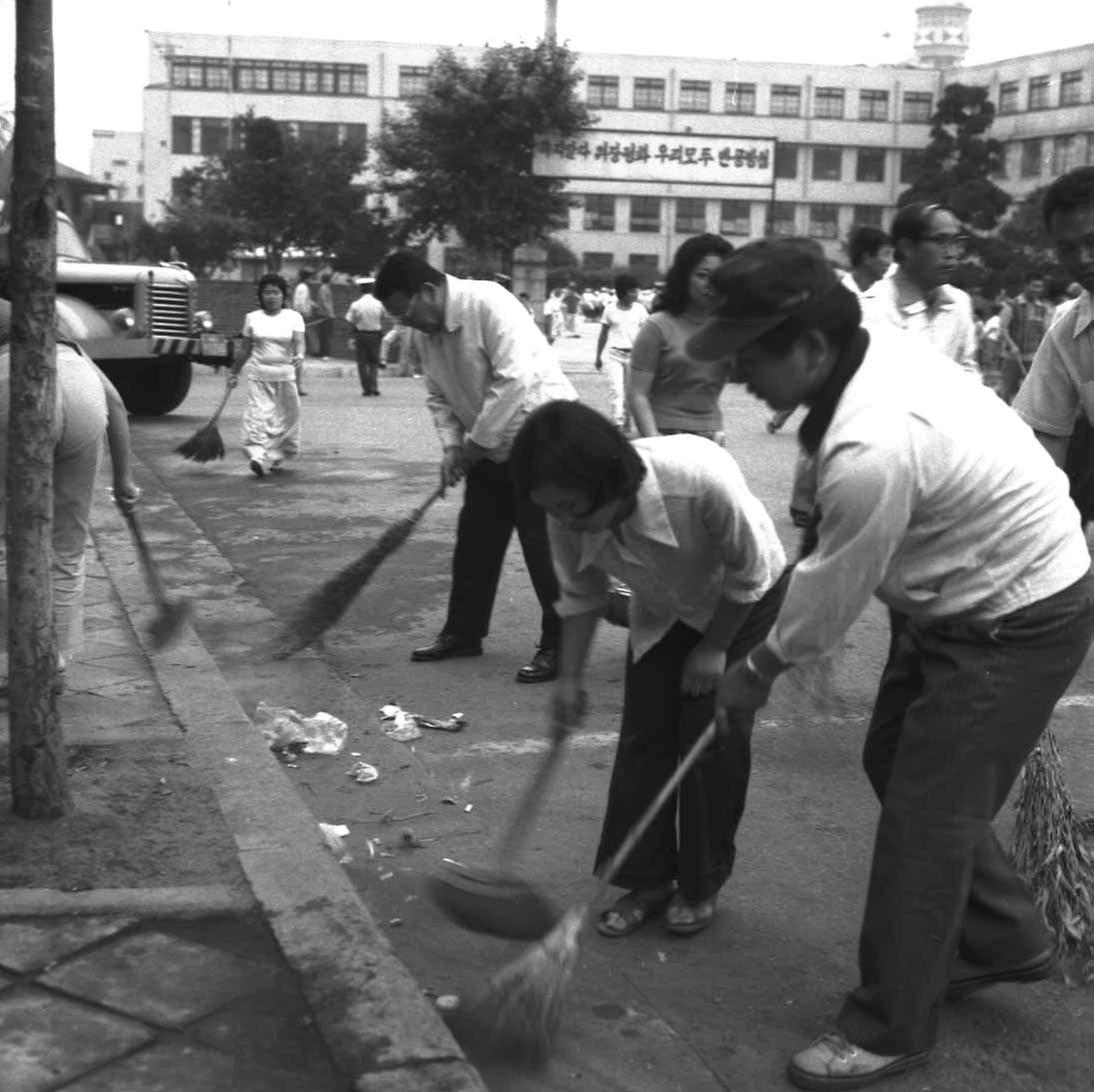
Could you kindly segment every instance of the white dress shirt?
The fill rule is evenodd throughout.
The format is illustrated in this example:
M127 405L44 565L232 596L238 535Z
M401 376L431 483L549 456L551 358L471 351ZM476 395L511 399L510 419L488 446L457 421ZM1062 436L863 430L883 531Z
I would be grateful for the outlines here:
M1090 558L1066 478L1028 428L992 391L911 338L875 327L863 363L847 385L818 451L819 542L815 551L796 565L781 612L766 642L777 657L788 664L810 660L832 648L874 594L893 609L922 620L962 615L985 620L1005 615L1066 588L1087 572Z
M459 446L465 437L487 450L491 461L505 461L513 440L528 412L542 404L557 399L576 400L577 394L533 318L514 295L495 282L457 279L446 275L447 299L442 330L435 334L408 328L408 344L422 367L427 390L427 403L443 446Z
M561 594L557 607L560 617L599 611L608 603L609 574L631 586L630 645L637 661L679 620L701 633L706 632L721 598L748 604L761 599L782 573L787 559L770 516L760 501L751 493L735 460L726 450L698 436L684 434L640 439L633 444L648 471L636 495L636 508L618 528L619 537L609 530L592 534L568 529L549 516L548 531Z

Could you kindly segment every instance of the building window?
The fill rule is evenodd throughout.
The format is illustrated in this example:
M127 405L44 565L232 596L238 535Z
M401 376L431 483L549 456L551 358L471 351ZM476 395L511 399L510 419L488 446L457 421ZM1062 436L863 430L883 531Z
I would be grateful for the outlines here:
M614 264L614 256L612 252L584 252L582 256L582 268L589 272L610 272Z
M663 110L665 105L665 95L666 83L664 79L650 78L634 78L634 109Z
M426 66L399 66L399 97L403 99L410 99L424 96L427 90L430 77L430 68Z
M793 236L797 234L796 223L796 205L791 202L772 202L770 216L770 229L769 234L777 236Z
M722 200L721 205L721 212L720 233L726 235L749 236L751 232L751 222L750 203L742 200Z
M1042 138L1026 139L1021 142L1020 174L1022 178L1035 178L1040 176L1042 161Z
M776 145L774 164L774 178L779 179L796 179L798 175L798 157L799 145L791 143L781 143Z
M337 123L309 121L299 121L297 125L296 140L301 146L314 149L319 149L338 144L339 135Z
M902 150L900 154L900 170L899 183L904 184L912 184L921 172L924 161L924 149Z
M326 65L308 64L303 66L302 73L302 89L305 93L330 95L334 93L335 87L335 74L333 68Z
M1062 174L1080 165L1079 158L1079 138L1074 135L1056 136L1053 141L1052 166L1051 173L1055 176Z
M841 167L842 155L842 149L837 146L823 146L817 145L812 150L812 179L816 181L840 181L842 173Z
M335 65L336 93L340 95L355 96L368 96L368 65Z
M107 182L111 182L113 178L113 173L110 171L103 171L103 180Z
M172 88L222 90L228 89L230 76L228 62L224 58L176 57L171 61L169 78Z
M619 77L612 76L590 75L587 79L587 104L592 107L607 108L619 108Z
M229 120L225 118L200 118L200 153L206 156L221 155L228 151L229 145Z
M1017 113L1019 108L1018 98L1019 94L1019 86L1017 82L1000 83L999 96L999 107L998 111L1000 115Z
M859 93L859 120L883 121L888 119L889 109L889 91L883 90L861 89Z
M632 196L630 200L630 218L629 231L634 232L649 232L656 233L661 230L661 201L660 197L642 196Z
M172 134L171 145L172 154L194 154L194 119L190 117L176 116L171 118L171 130Z
M811 204L809 215L809 235L814 238L833 239L838 238L838 218L839 206L830 204Z
M689 112L710 112L711 86L710 81L681 80L678 110Z
M1060 78L1059 103L1060 107L1076 105L1082 101L1082 91L1083 71L1070 71L1062 73Z
M910 92L904 92L903 101L903 121L920 123L929 122L932 111L933 100L930 92Z
M657 278L660 271L660 261L657 254L629 254L628 259L628 270L645 286L651 285Z
M136 195L138 200L143 200L145 188L143 184L138 184L136 191Z
M801 87L796 85L773 84L771 89L770 112L771 116L779 116L796 117L801 115Z
M730 82L725 85L725 101L724 112L728 114L743 115L754 115L756 111L756 83L748 83Z
M124 167L128 166L128 160L124 159L112 159L111 164L114 167Z
M680 234L698 234L706 231L706 201L702 198L692 198L678 197L675 202L675 231Z
M1031 110L1046 109L1049 105L1049 76L1030 77L1028 88L1028 101L1027 108Z
M844 111L845 93L843 88L831 87L818 87L814 94L814 117L819 118L840 119L844 118Z
M882 148L859 148L857 152L856 173L856 181L861 182L885 182L885 167L886 151Z
M583 231L606 231L610 232L615 230L615 199L614 195L598 194L587 194L584 199Z
M340 126L339 139L341 143L352 143L364 147L367 143L367 124L363 123L346 123Z
M243 91L266 91L270 90L269 69L267 62L243 60L236 63L235 76L237 89Z
M856 205L853 209L853 225L882 228L883 207L878 205Z
M273 61L270 65L270 89L275 92L288 93L300 93L303 88L303 75L302 66L289 62Z

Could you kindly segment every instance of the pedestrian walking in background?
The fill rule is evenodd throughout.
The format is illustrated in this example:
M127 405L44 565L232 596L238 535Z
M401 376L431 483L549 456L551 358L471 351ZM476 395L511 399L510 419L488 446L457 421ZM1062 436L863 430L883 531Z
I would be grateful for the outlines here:
M889 271L894 259L894 252L891 236L880 228L868 225L854 227L848 240L847 249L850 267L841 277L841 283L860 297Z
M429 406L442 446L441 480L447 486L466 481L452 564L452 584L445 623L434 643L413 651L411 659L424 662L482 654L482 641L487 635L506 550L515 528L541 609L540 633L534 657L516 673L518 682L547 682L556 676L559 621L555 606L559 590L551 560L544 512L516 493L508 468L511 443L530 410L552 399L576 399L576 393L536 324L517 298L493 282L455 279L440 272L412 253L401 251L390 255L379 269L374 293L387 310L407 326L409 349L421 363Z
M622 722L595 868L604 866L713 717L715 691L727 664L765 637L786 591L785 555L767 511L749 490L735 461L725 450L697 437L684 435L628 442L621 430L591 408L572 402L554 402L534 410L515 439L511 461L518 493L547 511L552 553L559 578L562 627L559 674L549 708L553 732L565 733L578 725L584 713L583 675L598 621L608 602L611 577L626 581L631 591ZM719 892L731 874L736 855L735 834L744 809L750 770L752 714L746 711L686 776L674 801L665 806L624 864L615 882L628 891L600 914L597 929L604 937L624 937L663 910L668 931L691 936L712 923Z
M810 407L800 436L817 461L820 519L816 549L794 569L782 607L768 637L729 669L718 689L718 723L731 732L737 717L766 705L776 676L792 665L810 662L833 647L875 594L899 617L866 735L863 766L881 805L859 944L859 985L847 995L833 1030L790 1058L788 1076L804 1089L855 1089L926 1062L934 1044L941 1003L1002 981L1034 981L1055 973L1055 940L992 830L992 821L1089 649L1094 626L1094 587L1088 550L1064 478L1017 415L921 339L883 326L861 327L859 302L839 281L824 258L778 240L746 245L714 275L719 315L691 341L693 355L734 360L734 377L774 409L801 402Z
M315 320L316 338L318 354L323 361L329 361L334 330L335 312L331 282L331 273L326 271L321 274L316 294Z
M563 319L562 310L562 296L564 291L560 288L556 288L549 293L545 301L543 310L544 318L544 332L549 344L553 344L562 334Z
M118 391L100 369L60 330L56 346L56 387L52 422L53 454L53 503L51 537L52 554L51 565L53 627L58 651L57 674L52 684L55 692L63 691L66 666L83 648L83 617L86 553L90 532L90 514L105 438L112 462L114 502L124 514L133 512L141 493L132 477L128 415ZM11 304L0 299L0 483L5 483L9 427ZM0 601L6 634L7 572L0 574ZM0 678L0 698L7 698L7 649ZM0 486L0 527L6 526L6 490Z
M688 339L709 316L712 304L709 286L710 273L734 250L731 244L719 235L704 234L690 237L677 249L654 310L637 335L631 355L630 408L638 432L642 437L686 432L721 440L723 424L719 402L728 374L725 362L712 363L693 360L686 349Z
M578 322L581 297L576 285L572 283L566 287L562 297L562 313L565 337L579 337Z
M240 369L249 364L248 400L242 417L242 440L251 473L259 479L268 471L280 471L285 460L294 458L298 454L300 434L300 384L305 348L304 319L298 311L284 306L288 296L287 283L277 274L269 273L259 279L257 293L261 308L245 315L240 352L227 377L228 387L237 386Z
M605 370L609 385L609 418L626 432L630 426L630 415L627 403L627 390L629 383L631 353L637 333L648 316L646 309L637 301L639 286L637 278L625 273L614 278L615 300L606 306L601 317L599 335L594 363L597 370ZM606 365L603 357L605 347L608 355Z
M1011 351L1004 356L1001 394L1008 403L1013 402L1028 373L1040 344L1052 323L1056 306L1046 298L1044 278L1038 272L1027 275L1023 291L1012 299L1005 301L1000 312L1000 329L1004 342Z
M302 268L298 275L298 281L293 291L292 300L292 308L300 314L304 323L305 332L304 355L316 355L316 338L314 322L316 304L312 291L311 282L314 275L310 270ZM303 363L302 361L298 377L297 385L299 394L306 396L308 392L304 389L303 378Z
M356 282L360 290L360 296L351 303L345 315L345 320L351 328L351 344L355 354L357 369L363 397L379 396L378 370L381 365L382 329L385 312L383 307L373 294L374 278L358 278Z

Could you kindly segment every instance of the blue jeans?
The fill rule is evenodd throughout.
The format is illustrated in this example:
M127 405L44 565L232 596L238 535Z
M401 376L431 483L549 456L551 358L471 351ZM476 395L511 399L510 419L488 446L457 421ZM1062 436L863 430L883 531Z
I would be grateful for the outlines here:
M1089 572L1071 587L1005 616L990 621L897 619L865 744L864 766L881 805L859 949L860 986L847 996L837 1026L853 1043L879 1054L898 1054L929 1049L935 1039L938 1007L944 996L955 954L986 969L1005 968L1044 952L1053 943L1039 912L994 835L990 825L1089 649L1094 626L1094 576Z

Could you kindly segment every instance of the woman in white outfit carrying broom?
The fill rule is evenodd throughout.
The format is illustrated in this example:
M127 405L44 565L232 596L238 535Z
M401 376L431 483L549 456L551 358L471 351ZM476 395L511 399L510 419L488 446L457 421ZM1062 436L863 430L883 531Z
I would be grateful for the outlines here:
M246 314L242 335L242 350L227 377L228 388L235 387L243 365L250 364L248 399L242 421L242 439L250 471L257 478L263 478L268 471L281 471L283 460L295 458L299 449L300 423L300 376L305 354L305 329L303 317L296 311L285 306L288 293L287 283L278 274L268 273L256 285L261 308Z

